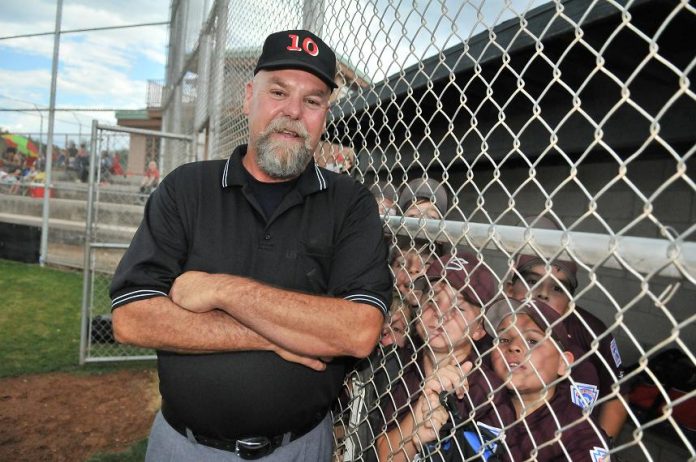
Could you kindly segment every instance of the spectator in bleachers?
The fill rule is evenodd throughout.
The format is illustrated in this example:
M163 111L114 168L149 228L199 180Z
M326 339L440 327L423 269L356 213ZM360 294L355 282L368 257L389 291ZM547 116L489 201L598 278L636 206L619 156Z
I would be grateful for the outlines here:
M602 321L583 308L571 303L578 286L577 265L574 261L557 259L550 262L550 272L546 271L546 261L540 257L529 255L520 255L512 279L505 284L506 294L510 297L521 301L528 297L543 301L561 315L567 315L563 321L575 344L579 346L582 354L592 352L589 358L596 370L599 378L597 383L579 384L585 387L586 394L601 399L613 393L612 387L624 374L621 357L614 336L610 334L606 335L607 327ZM610 438L617 438L627 417L627 411L617 394L603 401L594 412L601 426ZM535 227L549 229L558 229L557 225L546 217L528 219ZM624 395L628 392L628 384L622 383L618 392ZM591 344L595 339L599 339L596 350Z
M118 152L114 154L112 163L111 172L113 175L118 176L126 176L122 166L121 163L121 159L119 154Z
M569 369L575 358L571 350L572 339L556 311L540 300L533 300L525 303L510 299L502 299L490 306L486 313L486 329L491 336L497 336L498 344L491 353L493 369L509 391L518 421L511 427L506 428L505 441L518 460L593 462L608 459L608 447L604 433L591 417L583 414L582 403L578 401L568 380ZM559 439L557 433L562 427L570 427L563 430Z
M153 189L157 187L160 177L160 173L157 167L157 163L154 161L150 161L146 170L140 186L140 192L144 194L149 194Z
M482 320L482 307L492 300L497 292L495 276L475 256L467 254L454 254L432 263L426 273L417 283L424 286L419 317L415 324L418 337L422 344L418 350L418 361L408 363L400 379L391 388L391 399L384 400L382 406L387 432L378 437L377 446L381 460L403 461L419 459L446 460L463 460L481 451L487 456L506 453L505 444L498 438L504 422L513 422L514 408L505 393L496 393L491 400L489 396L494 390L502 390L502 383L485 363L481 363L473 346L474 341L486 335Z
M89 153L86 149L86 144L82 143L79 148L77 152L76 158L76 162L79 178L81 182L85 183L88 181L89 173Z
M400 193L398 204L401 211L405 217L425 218L436 219L442 219L447 211L448 205L447 193L444 187L437 181L433 179L418 178L407 183L403 188Z

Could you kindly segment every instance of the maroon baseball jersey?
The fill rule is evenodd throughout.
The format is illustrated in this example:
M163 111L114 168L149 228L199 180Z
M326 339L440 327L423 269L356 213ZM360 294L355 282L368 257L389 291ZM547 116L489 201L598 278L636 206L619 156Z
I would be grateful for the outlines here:
M571 389L567 380L557 386L553 397L542 406L505 431L505 442L513 452L514 460L537 460L547 462L602 462L608 460L608 453L605 435L599 426L589 417L583 415L580 407L573 403ZM558 439L556 439L556 432L567 426Z
M592 383L586 382L585 394L589 396L593 394L596 396L595 400L611 393L611 386L623 377L624 373L620 354L614 336L610 334L601 338L596 352L589 356L586 361L591 362L598 376L598 383ZM567 330L573 341L580 349L582 354L592 350L592 342L598 337L606 332L607 328L603 322L585 309L576 306L574 311L563 321ZM625 382L620 385L621 394L628 393L628 387ZM596 385L597 389L592 391L592 385ZM583 324L586 323L590 330Z

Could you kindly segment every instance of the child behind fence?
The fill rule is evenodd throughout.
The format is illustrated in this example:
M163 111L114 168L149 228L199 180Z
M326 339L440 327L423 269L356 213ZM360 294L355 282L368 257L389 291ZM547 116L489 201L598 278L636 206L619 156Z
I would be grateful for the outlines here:
M569 367L575 359L572 350L572 341L558 313L541 301L520 302L512 299L504 299L496 302L486 312L486 329L491 336L497 336L497 344L491 355L493 368L499 379L504 380L515 409L515 422L505 430L505 441L515 454L515 460L536 460L552 462L570 461L575 462L598 462L608 460L608 448L605 434L589 415L583 415L582 406L568 380ZM562 430L560 438L556 435Z
M514 417L514 410L505 393L492 393L503 389L502 383L488 367L479 360L477 351L473 347L474 342L486 335L482 323L482 307L492 299L497 292L495 278L485 265L474 256L467 254L457 254L434 261L416 285L421 290L419 318L414 322L420 343L417 360L410 362L402 372L400 380L393 384L382 407L385 432L378 437L377 446L380 460L405 461L419 457L431 460L463 460L477 454L485 460L495 454L504 455L507 450L499 437L503 421L510 422Z

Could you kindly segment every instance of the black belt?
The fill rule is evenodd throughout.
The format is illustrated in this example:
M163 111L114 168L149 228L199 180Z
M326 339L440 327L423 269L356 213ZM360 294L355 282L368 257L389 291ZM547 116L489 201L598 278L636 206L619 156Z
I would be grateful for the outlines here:
M188 438L192 438L199 444L218 449L235 453L238 456L246 460L254 460L271 454L274 450L283 445L302 437L317 426L324 416L318 414L312 423L302 430L295 432L290 432L272 437L260 436L256 436L237 439L224 439L214 438L192 432L186 425L177 418L166 405L163 401L161 411L167 423L179 433Z

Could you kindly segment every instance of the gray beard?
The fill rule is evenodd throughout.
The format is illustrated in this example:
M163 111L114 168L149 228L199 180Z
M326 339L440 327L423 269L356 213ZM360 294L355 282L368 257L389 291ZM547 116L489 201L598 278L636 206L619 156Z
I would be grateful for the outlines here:
M256 162L260 169L269 176L276 179L291 179L300 175L313 157L313 152L305 129L297 122L278 119L269 125L259 137L256 143ZM271 139L271 134L282 131L285 127L297 133L303 140L303 144L293 143L285 143L281 141Z

